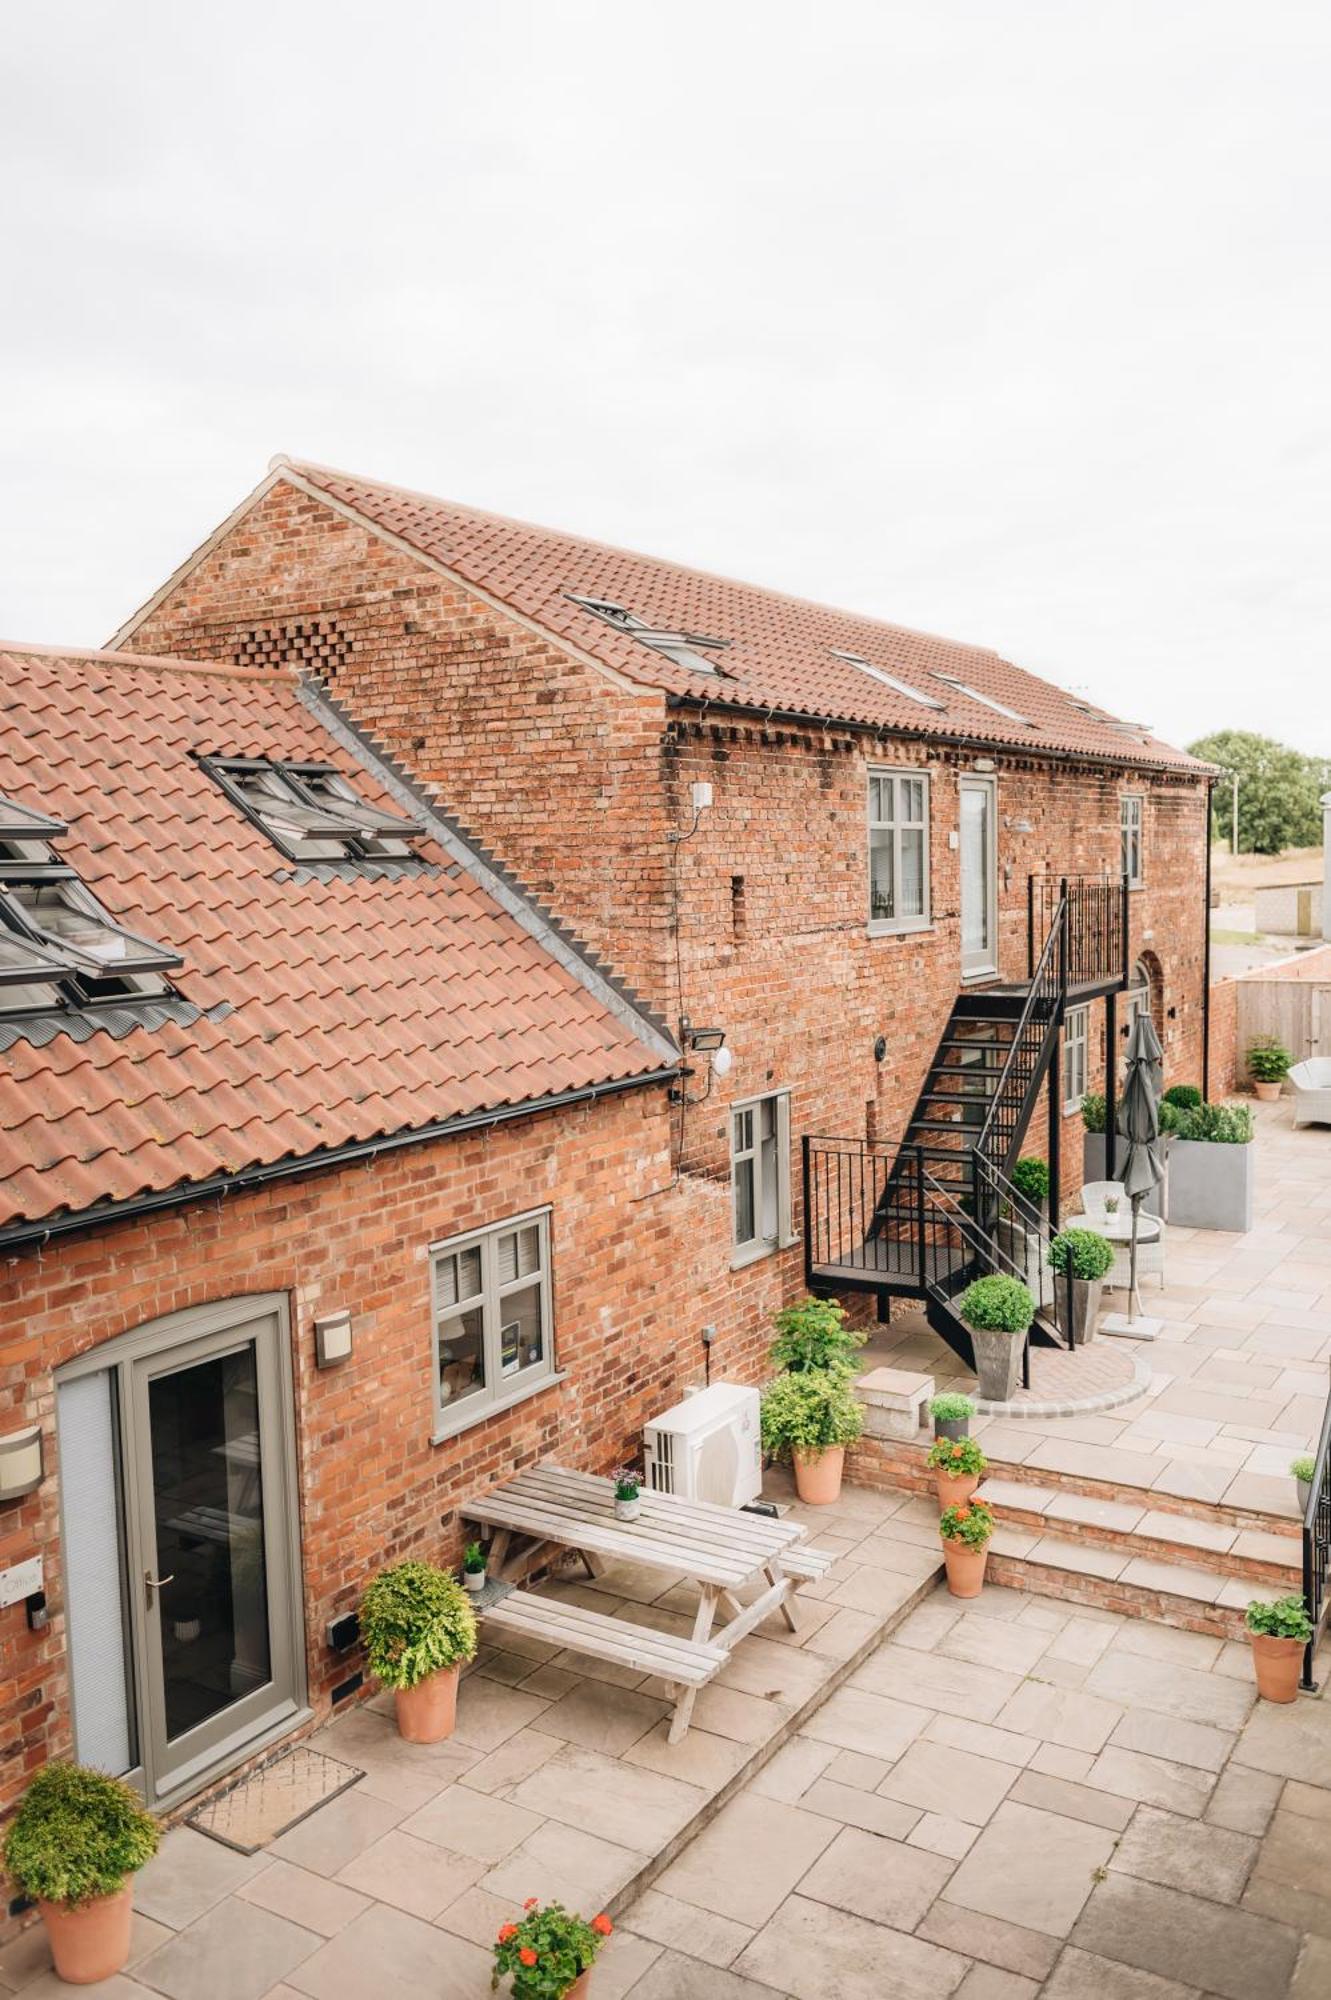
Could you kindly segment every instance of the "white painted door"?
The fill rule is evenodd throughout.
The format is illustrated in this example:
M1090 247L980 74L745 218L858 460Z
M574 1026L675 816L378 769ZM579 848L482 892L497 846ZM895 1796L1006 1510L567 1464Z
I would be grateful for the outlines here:
M991 976L997 972L997 883L995 841L995 781L990 778L963 777L959 782L960 856L961 972L965 980Z

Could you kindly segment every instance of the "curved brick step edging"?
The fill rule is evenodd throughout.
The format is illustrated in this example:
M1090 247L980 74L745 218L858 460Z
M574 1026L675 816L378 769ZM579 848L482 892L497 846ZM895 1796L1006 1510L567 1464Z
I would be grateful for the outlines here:
M1150 1365L1142 1356L1124 1353L1121 1358L1128 1363L1131 1371L1126 1380L1075 1396L1054 1400L1037 1400L1033 1391L1023 1391L1011 1401L992 1401L976 1397L977 1414L1015 1420L1068 1417L1102 1412L1136 1400L1146 1393L1153 1377Z

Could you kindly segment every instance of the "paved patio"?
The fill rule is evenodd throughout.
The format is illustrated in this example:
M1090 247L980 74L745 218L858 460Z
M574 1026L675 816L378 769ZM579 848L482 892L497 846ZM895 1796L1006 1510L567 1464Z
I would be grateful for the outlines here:
M979 1418L972 1427L993 1459L1108 1480L1156 1492L1293 1517L1298 1511L1289 1460L1315 1445L1331 1380L1331 1129L1292 1129L1292 1099L1257 1107L1255 1227L1244 1236L1168 1227L1165 1290L1149 1281L1142 1292L1146 1312L1167 1322L1159 1340L1130 1347L1150 1363L1153 1380L1137 1400L1081 1417ZM909 1314L875 1337L865 1365L890 1364L934 1374L939 1386L970 1388L974 1380L919 1314ZM1064 1376L1076 1370L1079 1357L1049 1356ZM1111 1310L1122 1295L1108 1294Z

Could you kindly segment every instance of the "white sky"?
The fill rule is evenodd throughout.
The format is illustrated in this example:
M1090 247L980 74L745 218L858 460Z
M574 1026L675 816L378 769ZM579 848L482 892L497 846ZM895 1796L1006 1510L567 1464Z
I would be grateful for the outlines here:
M285 450L983 643L1180 741L1219 725L1255 727L1331 756L1331 514L1330 8L1294 0L1069 4L1069 0L541 0L161 4L163 0L57 0L6 11L0 53L0 631L30 640L100 643Z

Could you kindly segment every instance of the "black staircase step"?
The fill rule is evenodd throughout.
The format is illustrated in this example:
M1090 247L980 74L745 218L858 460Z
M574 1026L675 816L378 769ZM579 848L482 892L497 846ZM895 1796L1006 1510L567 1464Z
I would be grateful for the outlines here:
M967 1123L961 1120L917 1119L912 1122L907 1139L907 1145L914 1143L913 1134L920 1132L952 1132L959 1136L966 1135L977 1137L980 1129L978 1125Z

